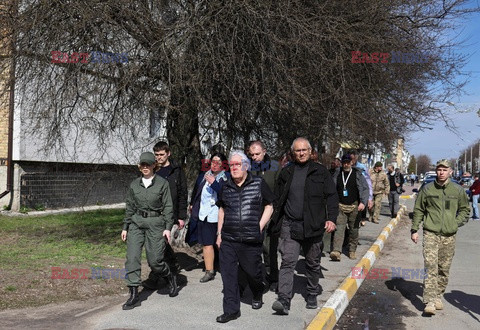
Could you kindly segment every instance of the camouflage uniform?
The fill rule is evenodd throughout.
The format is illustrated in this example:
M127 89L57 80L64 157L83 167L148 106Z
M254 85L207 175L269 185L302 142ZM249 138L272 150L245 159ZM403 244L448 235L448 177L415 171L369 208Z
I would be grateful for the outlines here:
M447 179L443 186L434 181L428 184L421 190L415 203L414 214L412 225L412 233L417 232L422 221L424 234L423 249L424 261L427 275L424 281L424 292L423 299L424 303L435 302L436 298L441 298L444 292L448 282L449 271L455 251L455 239L458 228L467 222L470 211L468 199L466 194L463 188Z
M383 194L388 194L390 189L389 181L386 174L382 169L380 172L376 172L373 168L370 171L370 177L372 182L373 198L374 205L373 206L373 219L375 222L378 221L380 215L382 198L383 198Z
M424 262L426 270L426 276L424 280L424 288L423 299L424 303L433 302L437 297L442 298L448 283L449 272L455 251L455 247L456 235L449 236L445 236L424 230L423 243L423 248Z

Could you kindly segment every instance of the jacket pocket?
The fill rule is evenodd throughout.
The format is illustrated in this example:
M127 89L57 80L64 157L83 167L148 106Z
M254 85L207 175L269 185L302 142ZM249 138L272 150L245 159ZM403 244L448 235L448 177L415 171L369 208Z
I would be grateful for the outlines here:
M318 197L323 195L324 187L325 183L323 178L322 177L314 176L310 179L308 193L312 196Z

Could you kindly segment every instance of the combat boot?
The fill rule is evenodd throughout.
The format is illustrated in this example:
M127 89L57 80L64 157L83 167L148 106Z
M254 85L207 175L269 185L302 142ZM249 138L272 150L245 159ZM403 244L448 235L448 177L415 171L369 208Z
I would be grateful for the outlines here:
M177 283L176 275L172 272L170 272L170 273L166 278L166 279L168 282L170 287L169 294L170 297L174 297L178 295L179 291L179 289Z
M134 308L139 301L138 288L138 287L134 286L136 287L129 287L130 297L122 307L123 310L129 310Z
M427 302L425 309L424 308L424 313L427 315L435 315L436 311L435 303L433 302L429 302L428 304Z
M330 253L330 257L332 261L340 261L341 257L341 253L338 251L333 251Z
M435 309L438 310L443 310L444 306L443 307L443 303L441 299L442 298L436 298L435 303L434 301L435 307Z

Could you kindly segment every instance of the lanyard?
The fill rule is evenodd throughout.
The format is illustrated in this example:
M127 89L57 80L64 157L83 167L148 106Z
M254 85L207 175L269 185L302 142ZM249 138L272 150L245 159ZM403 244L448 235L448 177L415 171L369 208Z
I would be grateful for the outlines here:
M342 179L344 187L344 190L346 190L346 185L352 172L352 169L351 169L348 175L346 181L344 177L344 172L342 169Z

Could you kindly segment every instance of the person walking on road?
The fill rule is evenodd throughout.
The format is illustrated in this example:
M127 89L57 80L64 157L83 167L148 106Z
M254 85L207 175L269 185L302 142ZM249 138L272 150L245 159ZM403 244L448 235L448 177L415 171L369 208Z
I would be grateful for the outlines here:
M192 194L191 203L191 221L196 221L197 224L196 231L198 241L203 247L203 255L205 267L205 274L200 280L201 283L205 283L214 279L215 277L214 263L215 259L215 248L219 208L216 204L218 197L223 185L227 182L230 174L224 170L228 169L226 156L222 153L214 152L210 159L210 169L205 173L201 173L198 177Z
M254 176L258 176L264 179L272 192L274 191L275 181L279 168L279 162L272 160L266 152L265 145L260 140L250 142L248 150L248 155L251 160L251 172ZM268 285L274 290L277 288L278 280L278 237L272 236L267 224L263 246L263 257Z
M304 138L296 138L292 144L291 148L295 159L294 163L282 169L277 180L276 187L277 204L272 218L273 234L280 234L279 249L282 259L279 275L278 298L271 307L280 315L288 315L290 307L290 302L293 296L294 270L302 247L305 257L305 262L307 282L307 290L306 307L310 309L317 309L317 295L319 294L320 262L323 235L325 231L330 232L334 231L336 227L335 223L338 215L338 197L334 183L330 173L323 165L315 162L311 159L312 149L308 140Z
M250 161L242 151L233 151L230 155L229 163L231 176L223 186L219 195L217 205L219 206L217 236L216 244L219 248L221 273L223 285L223 314L217 317L216 322L225 323L240 317L240 296L238 280L238 272L240 266L246 274L248 282L253 294L252 309L260 309L263 303L262 298L264 287L262 269L262 249L264 230L273 212L273 204L275 197L263 178L253 176L249 171Z
M126 271L126 281L131 296L123 306L124 310L135 308L139 300L138 288L141 284L141 256L144 245L149 266L156 275L165 278L170 285L170 297L178 296L178 289L176 281L176 276L170 269L164 258L165 245L171 241L171 229L173 225L173 206L168 182L162 178L155 175L156 162L154 154L150 152L143 152L140 157L139 168L143 176L134 180L129 187L126 200L126 211L121 239L127 243L127 256L125 265Z
M411 240L417 244L419 236L418 231L420 225L423 221L423 251L426 274L424 281L423 301L425 305L424 314L429 315L434 315L436 311L443 309L442 298L448 283L449 273L455 250L456 231L467 222L470 210L467 195L462 187L450 181L452 170L448 160L442 159L436 163L436 171L437 177L435 181L427 184L419 193L415 203L411 234Z
M416 175L412 172L410 176L410 178L411 186L413 187L415 183L416 179Z
M472 185L469 189L471 191L472 197L472 212L473 210L472 220L476 220L475 221L479 220L479 210L478 205L480 194L480 178L479 180L480 175L476 174L474 177L475 179L474 183Z
M361 171L362 174L366 180L369 189L368 204L365 204L365 208L357 213L357 220L360 222L361 226L365 226L367 219L367 209L371 209L373 205L373 195L372 182L370 177L369 172L365 164L364 164L359 160L361 156L356 149L351 149L348 153L352 158L352 167L356 168Z
M390 213L392 218L396 218L399 208L399 197L402 192L402 183L403 185L401 174L397 171L395 171L393 165L388 165L387 169L388 171L388 175L390 191L388 196Z
M382 199L384 195L386 196L389 194L390 188L389 180L386 174L383 170L381 162L376 162L373 169L370 170L370 177L372 182L373 196L373 205L369 213L373 213L373 217L371 219L372 222L378 224L379 222L378 220L380 215L382 203Z
M161 177L168 181L172 198L173 208L173 223L178 226L178 230L184 229L185 221L187 214L187 199L188 195L186 178L182 167L170 158L171 154L169 145L164 141L159 141L154 145L153 149L158 169L156 175ZM176 274L181 270L176 256L170 244L165 245L164 257L170 268L170 270ZM141 284L145 287L154 290L158 288L158 277L156 277L154 272L151 272L147 280Z
M333 178L339 198L339 212L336 223L337 228L334 233L333 248L329 258L334 261L340 261L343 243L345 236L345 231L348 224L348 243L349 259L356 259L356 251L358 243L359 225L361 218L357 217L358 212L362 212L368 203L369 195L369 188L366 180L361 171L357 167L352 167L353 163L353 158L348 153L342 156L342 166L339 170L337 175Z

